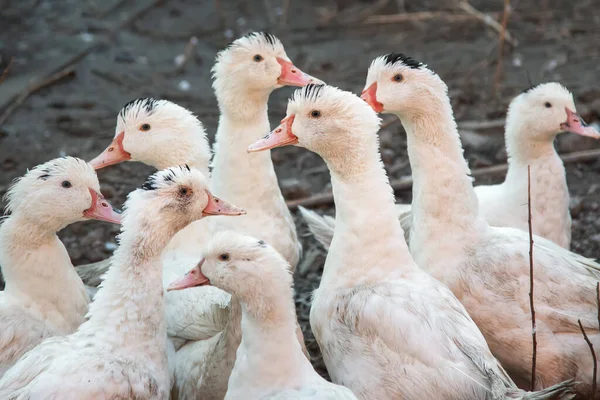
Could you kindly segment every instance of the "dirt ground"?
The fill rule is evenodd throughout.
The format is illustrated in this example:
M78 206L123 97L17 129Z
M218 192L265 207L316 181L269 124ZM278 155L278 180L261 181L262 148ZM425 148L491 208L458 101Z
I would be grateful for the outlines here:
M209 73L217 51L235 38L252 30L266 30L280 37L295 65L331 84L356 92L362 91L368 66L374 57L393 51L401 51L427 64L447 82L469 161L473 168L505 163L501 123L510 100L533 82L560 81L574 92L578 110L588 122L600 122L600 0L514 0L507 28L518 45L507 45L503 56L504 74L495 96L492 92L498 54L498 32L460 8L458 0L421 1L289 0L190 0L100 1L0 0L0 71L15 57L0 91L0 196L5 193L13 179L35 165L64 154L90 159L103 150L113 137L117 112L128 100L145 95L169 99L193 110L203 122L212 140L219 115ZM573 250L591 258L600 256L600 160L596 159L566 165L572 199L573 227ZM318 156L297 147L274 150L272 154L286 199L297 199L330 190L328 170ZM310 292L318 286L325 255L297 217L297 226L302 235L304 254L296 278L298 312L316 367L325 374L308 322ZM114 249L118 227L98 222L74 224L60 233L75 265L105 259ZM141 184L152 169L137 163L125 163L99 172L103 192L114 205L121 206L127 193ZM395 122L381 131L382 155L390 176L395 179L410 174L402 125ZM600 142L565 134L556 141L562 154L600 147ZM290 88L276 91L269 101L272 125L283 117ZM470 4L493 20L501 20L503 0L473 0ZM193 36L199 39L183 66L175 65ZM410 13L402 22L383 24L377 16ZM21 95L55 73L59 74L26 97ZM477 183L500 182L501 174L478 179ZM397 191L398 198L409 202L411 190ZM323 205L320 212L333 213L332 205ZM490 120L492 127L481 127Z

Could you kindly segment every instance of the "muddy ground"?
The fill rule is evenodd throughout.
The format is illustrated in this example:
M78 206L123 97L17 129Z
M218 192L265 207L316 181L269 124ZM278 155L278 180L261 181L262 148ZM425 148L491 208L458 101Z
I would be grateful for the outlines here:
M429 64L448 84L457 120L468 122L461 125L466 154L473 168L505 163L501 122L511 98L533 83L555 80L563 83L575 93L578 110L589 122L600 122L600 0L513 1L514 10L507 27L518 44L506 47L503 59L504 75L494 96L492 90L498 55L498 33L478 19L464 13L456 1L255 0L237 1L155 1L0 0L0 70L15 57L0 91L0 196L5 193L12 179L23 174L27 168L65 154L91 159L111 141L118 109L129 100L142 96L167 98L193 110L205 125L212 141L219 114L211 86L210 71L216 52L236 37L253 30L266 30L278 35L298 67L332 84L358 93L363 88L367 67L375 56L399 50ZM567 165L568 180L573 200L573 250L591 258L600 255L600 159ZM323 163L316 155L295 147L275 150L273 157L286 199L297 199L329 190L329 175ZM104 259L112 253L118 228L98 221L72 225L60 233L75 265ZM310 236L303 235L304 255L296 276L298 313L316 366L324 372L308 323L309 293L318 285L325 254ZM114 205L121 206L127 193L141 184L152 169L136 163L125 163L99 172L103 192ZM382 156L392 179L411 174L405 150L405 135L399 123L391 124L381 132ZM599 142L566 135L557 141L558 150L565 153L600 147ZM269 100L272 125L282 118L291 88L277 91ZM473 0L470 5L500 21L502 0ZM378 15L412 13L406 21L388 24L372 23ZM176 66L175 59L183 53L191 37L199 39L184 66ZM58 77L27 97L18 95L58 72ZM503 176L494 175L478 179L478 183L499 182ZM410 190L397 192L398 199L410 201ZM332 207L324 204L320 212L332 213ZM297 219L299 232L306 233L306 227ZM491 129L480 126L487 121L492 121ZM437 12L433 18L422 12Z

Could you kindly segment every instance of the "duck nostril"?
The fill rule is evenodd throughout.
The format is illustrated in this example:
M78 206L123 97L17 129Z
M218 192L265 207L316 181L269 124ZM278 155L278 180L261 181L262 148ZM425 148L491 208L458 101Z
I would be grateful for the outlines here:
M280 128L275 131L278 133L282 131L283 130Z
M108 204L104 202L103 202L100 204L104 207L108 207Z
M114 151L114 147L110 147L107 151L109 152L113 152Z
M297 70L293 69L292 68L291 73L295 73L293 74L297 73Z

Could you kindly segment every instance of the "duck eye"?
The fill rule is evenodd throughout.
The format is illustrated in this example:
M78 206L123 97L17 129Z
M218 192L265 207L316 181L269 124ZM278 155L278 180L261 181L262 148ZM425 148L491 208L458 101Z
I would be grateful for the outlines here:
M318 110L313 110L312 112L311 110L310 116L314 118L319 118L321 116L321 112Z
M146 124L141 125L139 129L142 131L148 131L152 128L151 127L149 124L145 123Z
M255 56L254 54L253 60L256 62L260 62L264 59L263 58L260 54L256 54Z
M67 180L66 180L62 182L61 185L64 188L71 188L72 186L71 182Z
M220 255L219 254L219 259L222 261L227 261L231 258L230 257L228 253L224 253Z
M191 189L187 187L181 187L179 190L179 194L182 196L188 196L192 194L192 189Z
M545 102L544 106L547 108L551 108L552 106L553 105L549 102Z
M393 77L393 81L397 82L401 82L403 79L403 78L402 74L397 74Z

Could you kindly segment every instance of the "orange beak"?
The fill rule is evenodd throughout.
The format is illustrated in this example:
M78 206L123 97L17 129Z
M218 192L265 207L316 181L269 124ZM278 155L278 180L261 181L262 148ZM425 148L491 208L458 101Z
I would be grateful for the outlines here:
M234 216L244 215L247 213L244 209L237 207L218 198L208 191L206 191L208 196L208 203L203 212L203 216L219 215Z
M167 287L166 291L180 290L193 287L206 285L210 285L210 280L202 273L201 268L204 262L203 258L196 266L182 277L173 282Z
M377 82L372 83L365 91L364 89L360 97L369 104L375 112L379 113L383 111L383 104L377 101L376 93L377 91Z
M122 223L121 222L121 212L117 209L111 206L101 193L99 193L92 189L89 189L92 198L91 207L84 211L83 216L86 218L93 219L110 222L118 224Z
M120 163L131 159L130 153L126 152L123 147L124 132L121 132L116 136L108 147L99 155L95 158L89 162L94 168L96 170L112 165Z
M303 72L292 64L290 61L277 57L276 60L281 66L281 73L278 79L277 83L281 85L288 86L297 86L302 87L307 85L311 83L316 84L322 84L322 81L307 74Z
M291 115L282 120L280 125L263 138L250 145L247 151L249 152L255 152L262 151L274 148L298 143L298 138L292 132L292 127L295 116Z
M561 124L560 126L562 130L577 134L584 136L591 137L595 139L600 139L600 134L597 130L592 127L587 125L580 115L566 107L565 106L565 110L567 114L567 121Z

